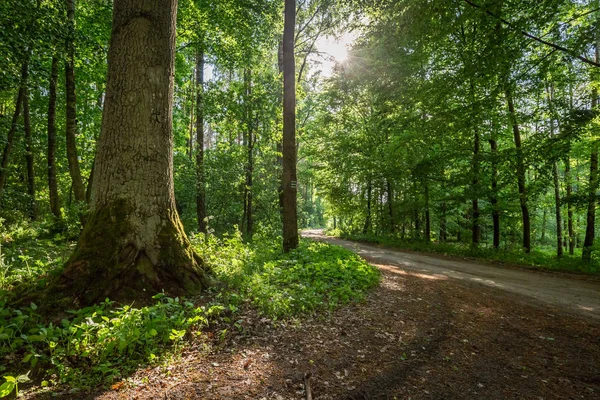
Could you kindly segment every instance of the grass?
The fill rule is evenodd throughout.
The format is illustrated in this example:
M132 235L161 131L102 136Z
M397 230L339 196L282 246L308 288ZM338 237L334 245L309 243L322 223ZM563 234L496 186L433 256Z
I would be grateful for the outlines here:
M535 248L528 254L523 251L506 249L497 250L492 248L476 247L463 243L444 243L434 242L428 243L421 240L403 240L393 235L379 236L368 234L351 234L337 230L327 232L328 234L346 239L384 245L382 246L427 253L433 253L463 257L540 269L591 274L598 274L600 271L598 259L594 259L591 264L586 264L581 261L581 252L580 248L573 256L567 254L560 258L556 257L555 250L548 247Z
M181 348L206 337L206 331L219 324L234 324L232 315L245 306L253 307L266 317L273 319L284 319L331 310L347 302L361 300L370 288L379 282L379 272L351 252L340 247L302 240L298 249L285 255L279 248L280 239L258 235L252 244L244 243L239 233L219 239L212 235L192 237L193 244L220 282L198 306L200 299L173 298L161 293L154 296L154 304L142 307L114 303L108 299L97 305L77 310L58 310L52 315L41 315L36 304L32 303L25 307L16 307L10 304L15 292L27 289L43 288L50 275L59 273L74 244L63 237L45 237L34 224L2 230L0 261L0 350L0 371L5 381L0 387L0 394L10 393L31 376L43 387L66 385L76 391L99 386L107 386L126 377L141 366L166 364L180 353Z

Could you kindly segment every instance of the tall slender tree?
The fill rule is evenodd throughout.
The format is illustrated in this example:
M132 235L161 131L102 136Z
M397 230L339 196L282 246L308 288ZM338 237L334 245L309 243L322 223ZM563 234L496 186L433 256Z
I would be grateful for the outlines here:
M67 58L65 63L66 91L66 147L69 170L72 181L74 195L77 202L84 202L86 198L85 191L81 174L76 141L77 129L76 94L75 71L75 0L66 0L68 31L66 46L67 50Z
M299 241L297 219L297 200L296 147L296 113L295 72L294 41L296 4L294 0L285 0L283 46L283 73L284 87L283 110L283 136L282 157L283 161L282 180L282 206L283 228L283 248L286 253L297 247Z

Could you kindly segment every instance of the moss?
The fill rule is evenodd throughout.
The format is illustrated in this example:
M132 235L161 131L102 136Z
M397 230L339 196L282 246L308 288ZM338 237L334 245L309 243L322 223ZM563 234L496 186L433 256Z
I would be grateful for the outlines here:
M134 207L126 201L122 200L92 213L82 233L75 251L67 262L63 274L49 287L47 298L71 297L78 305L86 305L101 301L106 297L116 300L144 300L163 290L173 295L195 292L207 287L209 283L201 260L194 252L176 215L170 216L153 244L158 247L158 259L155 265L145 250L136 247L134 238L135 226L131 226L128 217L134 211Z

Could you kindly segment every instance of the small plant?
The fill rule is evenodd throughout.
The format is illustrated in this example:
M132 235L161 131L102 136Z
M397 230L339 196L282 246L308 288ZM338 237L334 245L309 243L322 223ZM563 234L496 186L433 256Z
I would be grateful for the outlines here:
M18 383L25 383L31 380L28 377L29 372L24 375L20 375L16 377L10 376L3 376L5 381L0 387L0 398L5 397L11 394L14 389L15 393L15 397L18 397L19 393L18 388Z

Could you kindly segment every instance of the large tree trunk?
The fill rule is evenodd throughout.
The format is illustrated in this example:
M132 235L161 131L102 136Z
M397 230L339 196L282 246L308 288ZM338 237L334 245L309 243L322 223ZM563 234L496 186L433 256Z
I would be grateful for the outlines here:
M47 160L48 170L49 199L51 212L55 217L59 219L62 217L61 212L56 173L56 164L55 160L56 144L56 127L55 123L56 117L56 93L58 73L58 60L55 55L52 59L49 87L49 98L47 124L48 138Z
M206 196L205 185L204 162L204 52L201 46L197 51L196 58L196 187L197 191L196 196L196 209L199 232L207 233L206 210ZM193 141L191 136L189 141Z
M7 141L2 154L2 159L0 165L0 202L2 196L4 187L7 179L8 172L7 168L9 163L15 133L16 133L18 121L20 114L24 96L24 81L27 74L28 67L27 62L23 62L22 69L21 84L18 93L15 109L12 120L10 129L7 136Z
M521 206L523 230L523 247L526 253L529 253L531 249L530 228L530 218L527 201L524 158L521 143L520 129L516 117L515 109L511 91L508 88L505 93L511 123L512 127L516 151L517 173L517 178L520 206Z
M29 103L28 79L26 75L23 90L23 112L24 122L25 144L25 152L28 194L30 199L29 212L31 220L37 220L37 208L35 188L34 158L33 151L33 140L31 128L31 123Z
M109 50L106 97L96 159L90 214L75 251L58 282L59 290L74 295L81 304L89 304L108 297L122 299L146 297L164 290L172 294L196 291L208 284L202 262L193 250L185 234L177 213L174 199L172 109L174 67L176 0L160 0L140 3L134 0L116 0L114 4L111 42Z
M283 141L282 156L283 160L282 183L282 191L283 241L283 247L284 253L297 248L299 240L298 235L296 194L297 190L295 124L295 107L296 103L295 88L295 69L294 44L295 22L295 0L285 0L284 20L283 53L284 95L283 104Z
M75 78L74 69L75 47L74 43L75 33L75 0L66 0L67 6L68 35L67 44L67 59L65 63L66 91L66 147L68 164L69 170L73 185L73 189L76 201L81 202L85 202L85 189L81 175L77 150L76 137L77 127L76 104Z

